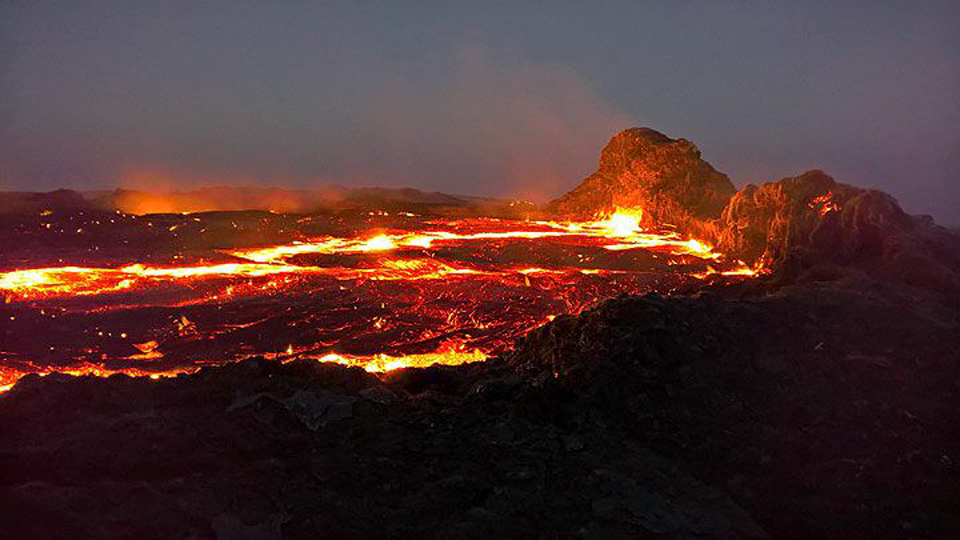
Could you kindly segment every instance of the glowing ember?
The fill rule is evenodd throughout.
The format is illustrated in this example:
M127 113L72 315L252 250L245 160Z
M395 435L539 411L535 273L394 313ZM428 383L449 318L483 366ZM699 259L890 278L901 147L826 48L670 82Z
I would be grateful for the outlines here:
M840 209L839 205L832 201L833 195L832 191L827 193L813 198L809 204L809 207L818 211L819 215L823 216L829 213Z
M726 262L705 243L669 231L644 228L641 210L620 209L587 222L499 220L486 218L431 220L404 214L404 229L372 225L346 236L312 235L279 245L207 251L187 265L177 255L161 263L110 259L112 265L86 265L78 257L69 265L14 269L0 273L0 294L6 296L12 337L0 353L0 389L27 373L128 374L163 376L192 371L202 364L217 364L257 355L332 361L381 372L404 367L475 362L510 349L514 340L558 314L578 312L609 296L655 290L657 279L694 280L713 275L749 277L758 273L738 262ZM201 235L206 228L197 216L182 218ZM188 227L164 224L163 231L186 235ZM387 219L388 213L371 213L372 219ZM34 337L36 327L49 329Z
M752 277L766 273L763 268L750 268L740 262L741 266L726 270L718 270L712 267L708 267L707 271L690 274L693 276L702 279L706 278L712 275L729 276L739 276Z

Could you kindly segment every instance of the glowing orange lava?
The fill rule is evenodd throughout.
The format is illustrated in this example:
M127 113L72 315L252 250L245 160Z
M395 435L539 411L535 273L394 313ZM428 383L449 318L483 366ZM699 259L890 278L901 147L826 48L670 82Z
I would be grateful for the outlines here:
M392 371L398 369L412 367L428 367L435 364L448 365L458 365L486 360L488 356L485 352L475 348L468 348L460 342L448 342L431 352L396 356L385 354L379 354L370 356L343 355L336 353L329 353L316 359L322 362L331 362L345 365L361 367L369 372L376 373Z
M74 376L83 376L106 377L121 374L133 377L148 377L154 380L172 377L197 371L197 367L187 367L156 371L134 367L116 368L108 368L101 364L83 362L66 367L55 368L46 368L34 367L28 370L24 370L0 366L0 393L10 390L20 378L28 374L34 374L45 376L56 373Z
M87 302L78 312L98 321L112 310L137 313L142 309L218 306L232 313L229 303L244 299L317 290L326 300L293 324L300 328L323 329L323 338L312 345L284 345L287 358L307 358L358 366L375 373L402 368L481 361L505 348L511 339L561 313L576 313L605 296L637 291L634 284L647 272L634 272L622 262L610 268L608 259L631 260L631 249L661 257L685 276L700 279L713 275L752 277L759 272L739 262L727 262L706 243L669 231L644 228L641 210L619 209L592 221L525 221L484 218L418 221L413 229L374 229L349 236L313 236L278 245L208 252L210 263L162 264L128 261L111 266L71 265L16 269L0 273L0 292L8 303L35 303L40 317L55 317L66 310L65 300ZM162 377L193 371L202 358L187 366L169 365L171 348L177 343L210 340L247 331L274 316L269 312L253 322L219 321L201 329L184 315L170 324L147 319L148 328L128 338L126 329L107 333L94 327L81 330L85 335L100 332L64 367L31 364L28 352L16 352L18 368L0 366L0 392L24 374L57 372L103 376L118 373ZM382 342L390 347L370 354L340 352L342 343ZM516 262L498 257L507 249L533 254L546 250L542 257ZM821 214L834 210L828 195L810 204L822 204ZM257 334L251 334L253 354L264 354ZM390 310L394 297L401 299L409 312ZM396 352L406 343L418 352ZM551 260L554 252L563 252L563 259ZM378 288L394 283L388 294ZM339 322L316 323L332 316ZM531 294L541 303L529 306ZM289 309L280 304L277 316Z

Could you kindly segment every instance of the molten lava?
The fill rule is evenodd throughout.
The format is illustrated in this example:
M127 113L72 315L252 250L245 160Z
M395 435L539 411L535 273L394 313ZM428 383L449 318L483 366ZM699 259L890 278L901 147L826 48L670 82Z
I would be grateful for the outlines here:
M345 235L303 235L297 240L277 245L207 250L183 264L180 253L165 262L120 260L111 265L86 265L79 256L68 265L19 268L0 273L0 290L6 299L10 330L0 336L0 391L27 373L115 374L166 376L197 370L200 366L260 355L286 360L306 358L360 366L377 373L403 367L474 362L508 350L516 338L560 314L576 313L611 295L661 290L663 280L702 279L710 275L751 276L756 272L737 262L727 263L705 243L669 231L643 229L641 211L620 210L589 222L526 221L485 218L426 220L408 213L393 217L402 226L360 227ZM202 227L200 217L183 217L187 225ZM170 234L185 234L179 224L166 227Z
M817 210L820 216L824 216L831 212L840 210L840 206L832 200L833 196L833 192L828 192L828 193L812 198L809 204L809 208Z

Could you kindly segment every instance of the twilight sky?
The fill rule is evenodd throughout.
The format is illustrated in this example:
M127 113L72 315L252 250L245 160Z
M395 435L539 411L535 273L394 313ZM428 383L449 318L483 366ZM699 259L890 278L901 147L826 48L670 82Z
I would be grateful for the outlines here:
M8 0L0 2L0 189L47 190L59 188L165 187L236 183L300 186L333 182L348 185L411 186L454 193L547 198L566 191L595 169L600 148L616 131L636 124L695 141L708 161L739 184L773 180L818 167L845 182L888 190L912 213L930 213L946 224L960 225L960 31L960 1L743 2L699 1L661 2L434 2L72 1Z

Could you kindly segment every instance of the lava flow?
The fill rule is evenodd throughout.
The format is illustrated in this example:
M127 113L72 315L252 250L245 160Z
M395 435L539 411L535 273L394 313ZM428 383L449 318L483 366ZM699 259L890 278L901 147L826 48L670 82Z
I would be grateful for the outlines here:
M712 275L750 276L756 273L740 263L725 261L706 244L668 231L643 229L639 211L619 210L598 220L585 222L530 221L481 218L432 220L409 214L378 213L375 217L391 218L388 227L369 219L339 220L340 234L310 234L309 226L317 217L302 218L296 240L275 245L245 247L225 242L215 248L180 250L165 258L156 254L134 261L117 254L100 257L111 264L83 264L84 255L67 253L71 264L33 266L0 272L0 290L6 298L3 315L8 330L0 334L0 391L27 373L116 374L167 376L257 355L287 360L306 358L360 366L370 371L387 371L403 367L473 362L507 351L519 336L559 315L577 313L603 299L623 293L668 292L673 286ZM201 238L211 217L182 216L167 232ZM86 250L107 253L112 246L95 244ZM198 227L195 233L183 233L182 224Z

